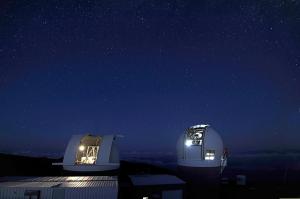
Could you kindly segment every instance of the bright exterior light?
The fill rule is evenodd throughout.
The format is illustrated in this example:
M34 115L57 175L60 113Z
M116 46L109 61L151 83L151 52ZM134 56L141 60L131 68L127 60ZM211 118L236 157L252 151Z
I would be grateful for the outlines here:
M186 146L189 147L192 145L192 140L186 140L185 143Z
M207 124L201 124L199 125L195 125L190 128L205 128L210 126Z
M200 127L203 128L210 126L207 124L201 124Z
M85 147L84 145L80 145L79 148L80 151L84 151Z

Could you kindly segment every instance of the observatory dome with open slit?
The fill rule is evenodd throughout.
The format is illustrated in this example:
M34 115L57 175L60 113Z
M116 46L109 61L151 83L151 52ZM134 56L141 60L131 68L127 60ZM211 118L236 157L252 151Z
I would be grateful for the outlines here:
M223 142L219 134L212 128L208 125L200 124L202 125L198 125L192 126L186 130L184 134L182 134L178 140L177 147L177 158L179 166L190 167L221 167L225 166L226 162L223 145Z
M93 135L87 134L89 135L73 135L67 146L64 156L63 162L63 166L64 170L71 171L86 172L109 171L118 169L120 164L119 161L119 152L117 148L116 141L116 135L107 135L101 136Z

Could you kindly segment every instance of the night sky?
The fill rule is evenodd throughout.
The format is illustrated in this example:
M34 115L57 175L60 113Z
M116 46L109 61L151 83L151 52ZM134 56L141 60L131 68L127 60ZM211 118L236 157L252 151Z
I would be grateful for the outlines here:
M142 152L150 151L174 152L177 138L187 127L200 123L208 123L221 134L227 147L232 151L299 149L300 129L300 0L233 0L206 1L194 0L135 0L131 1L119 0L94 1L90 0L75 1L45 0L38 1L20 0L3 0L0 5L0 151L16 152L20 151L41 152L63 152L71 135L89 132L93 134L121 134L125 136L120 142L121 152L132 151Z

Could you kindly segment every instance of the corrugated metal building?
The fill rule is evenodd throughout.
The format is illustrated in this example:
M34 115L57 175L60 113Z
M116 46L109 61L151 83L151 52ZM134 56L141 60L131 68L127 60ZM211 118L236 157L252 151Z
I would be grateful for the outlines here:
M22 179L6 179L5 182L0 182L0 198L11 199L67 199L87 199L85 198L94 199L104 198L107 199L118 199L118 178L115 176L72 176L70 177L42 177Z

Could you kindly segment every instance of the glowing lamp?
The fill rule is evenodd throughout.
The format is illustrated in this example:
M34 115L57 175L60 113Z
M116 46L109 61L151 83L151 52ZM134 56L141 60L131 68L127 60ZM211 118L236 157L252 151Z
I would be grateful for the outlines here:
M186 140L185 143L186 146L189 147L193 144L192 141L193 140Z
M80 151L84 151L85 147L84 145L80 145L79 148Z

